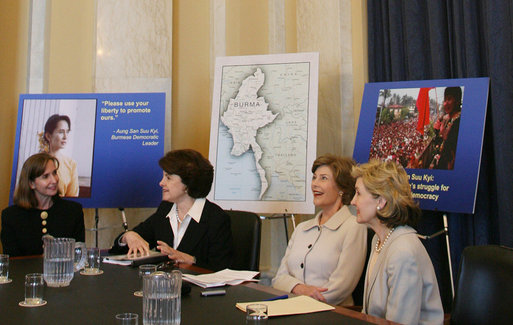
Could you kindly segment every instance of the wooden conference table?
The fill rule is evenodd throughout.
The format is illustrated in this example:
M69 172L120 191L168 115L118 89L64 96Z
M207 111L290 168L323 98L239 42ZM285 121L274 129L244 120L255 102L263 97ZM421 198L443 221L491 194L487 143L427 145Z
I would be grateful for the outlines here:
M134 291L139 290L141 285L137 268L102 263L103 274L96 276L85 276L76 272L70 286L61 288L44 287L44 298L48 303L44 306L32 308L21 307L17 304L24 299L24 275L30 273L43 273L43 257L30 257L32 258L10 259L10 276L13 282L0 285L0 324L115 324L115 315L119 313L132 312L139 314L139 324L142 324L142 299L133 295ZM182 297L182 305L181 324L244 324L245 314L235 307L236 302L242 302L263 300L284 293L272 288L252 283L226 287L226 296L200 297L202 288L192 285L191 293ZM317 323L328 324L393 324L385 320L363 314L338 306L336 310L311 314L275 317L269 319L269 324L313 324ZM202 269L189 266L182 269L183 273L202 273Z

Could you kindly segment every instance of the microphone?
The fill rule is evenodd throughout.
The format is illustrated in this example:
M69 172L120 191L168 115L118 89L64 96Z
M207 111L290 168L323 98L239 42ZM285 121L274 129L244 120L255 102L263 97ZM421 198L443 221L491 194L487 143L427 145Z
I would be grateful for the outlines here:
M128 231L128 226L126 216L124 210L124 208L122 207L117 208L121 211L122 219L123 223L122 224L125 231L125 232Z

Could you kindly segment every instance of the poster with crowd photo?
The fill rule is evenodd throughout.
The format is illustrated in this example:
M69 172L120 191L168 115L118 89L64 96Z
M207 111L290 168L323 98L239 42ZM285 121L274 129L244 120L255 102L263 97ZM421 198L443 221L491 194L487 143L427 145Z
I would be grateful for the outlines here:
M161 177L161 171L157 161L163 156L164 147L165 93L121 93L113 94L104 93L100 94L20 94L16 136L10 192L10 205L24 162L35 153L45 152L57 158L59 165L57 172L59 178L58 187L59 195L81 203L85 207L97 208L128 207L153 207L158 205L161 199L161 191L158 183Z
M413 197L418 201L422 209L449 212L474 213L481 156L489 86L489 78L472 78L470 79L455 79L370 83L365 85L353 158L360 164L373 159L384 161L393 161L403 166L408 174Z

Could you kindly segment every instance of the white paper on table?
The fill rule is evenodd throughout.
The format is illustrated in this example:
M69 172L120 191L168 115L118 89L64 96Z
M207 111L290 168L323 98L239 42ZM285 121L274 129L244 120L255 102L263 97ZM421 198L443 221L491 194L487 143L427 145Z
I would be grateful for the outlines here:
M237 308L245 312L246 310L246 306L250 304L263 304L268 306L268 317L288 315L303 314L325 311L336 309L334 307L310 297L302 295L296 297L271 301L262 301L238 303L236 305Z
M201 287L206 288L217 287L227 285L237 285L243 282L248 281L258 281L253 279L260 272L250 271L241 271L226 269L210 274L195 275L187 274L183 274L182 278L184 280L197 285Z

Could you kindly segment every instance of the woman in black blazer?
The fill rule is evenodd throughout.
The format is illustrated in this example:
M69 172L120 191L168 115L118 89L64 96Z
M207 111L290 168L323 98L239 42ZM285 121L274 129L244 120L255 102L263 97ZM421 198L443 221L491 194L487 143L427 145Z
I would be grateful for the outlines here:
M57 172L60 162L54 157L47 153L39 153L29 157L23 165L13 198L14 204L2 211L2 226L1 237L4 253L14 256L38 255L43 253L42 236L49 234L55 237L64 237L73 238L77 241L85 241L85 232L83 212L81 204L60 198L58 194L59 178Z
M212 270L220 270L231 266L233 254L233 248L230 221L229 216L218 206L205 198L210 191L213 179L213 166L199 152L189 149L169 151L158 163L163 170L163 177L159 184L162 188L162 201L156 212L133 229L122 234L115 240L113 252L125 252L129 254L148 254L149 250L155 247L177 263L194 264Z

